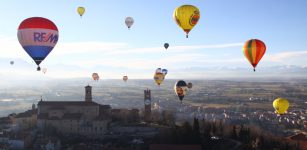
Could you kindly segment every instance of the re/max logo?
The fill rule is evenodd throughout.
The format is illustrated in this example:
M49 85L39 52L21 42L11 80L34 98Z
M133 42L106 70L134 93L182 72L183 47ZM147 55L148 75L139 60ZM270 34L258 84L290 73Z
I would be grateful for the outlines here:
M51 42L56 43L58 40L58 36L57 34L47 33L49 34L42 32L35 32L33 33L34 41L35 42L48 42L53 43Z

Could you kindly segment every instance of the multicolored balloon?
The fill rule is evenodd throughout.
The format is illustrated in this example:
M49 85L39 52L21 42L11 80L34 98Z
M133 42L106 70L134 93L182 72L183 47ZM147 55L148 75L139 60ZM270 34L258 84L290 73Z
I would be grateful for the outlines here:
M19 41L23 48L33 60L34 60L38 67L37 66L37 71L41 71L39 65L48 55L51 52L58 41L59 35L58 30L55 24L51 21L45 18L39 17L31 17L33 18L24 19L19 26L17 35Z
M92 77L94 81L98 81L99 80L99 76L98 73L92 73Z
M131 27L134 23L134 19L131 17L126 17L125 22L125 23L129 30Z
M123 76L123 81L127 82L128 78L128 76Z
M176 8L173 15L174 20L175 20L179 27L183 29L186 34L186 38L188 38L188 35L189 33L197 23L199 21L200 17L200 12L198 8L192 5L183 5L181 6Z
M276 113L280 115L285 114L289 106L289 103L287 99L283 98L278 98L273 101L273 106L275 110L275 114Z
M176 94L179 98L179 99L181 102L181 104L184 97L185 96L188 89L186 82L182 80L180 80L176 82L174 88Z
M162 73L155 73L154 75L154 79L157 85L160 86L160 84L164 81L165 75Z
M85 8L83 7L79 7L78 6L77 11L80 16L81 17L82 17L85 11Z
M256 39L251 39L246 42L243 48L243 53L253 67L255 72L255 69L257 65L265 53L266 51L266 47L264 43L260 40Z
M157 68L154 74L154 79L157 85L160 86L164 80L166 75L168 72L168 70L166 69Z

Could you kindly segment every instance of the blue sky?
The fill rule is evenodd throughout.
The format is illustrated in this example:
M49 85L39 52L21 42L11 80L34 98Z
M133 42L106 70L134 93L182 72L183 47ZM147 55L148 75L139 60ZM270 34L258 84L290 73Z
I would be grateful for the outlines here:
M225 0L173 0L169 1L159 0L150 1L138 0L129 1L125 0L108 1L102 0L54 0L50 1L32 0L23 1L13 0L4 0L0 6L1 13L0 36L1 51L0 60L0 65L3 69L0 73L0 77L6 77L16 73L29 77L35 78L43 75L35 71L36 67L29 56L22 49L17 39L17 29L21 21L29 17L38 16L48 18L56 24L59 30L59 41L53 50L40 66L48 68L46 76L55 78L62 77L89 77L93 71L102 74L102 78L121 78L124 74L134 78L152 78L155 69L160 67L169 69L168 78L198 78L209 73L205 68L229 67L234 68L245 68L249 71L253 70L242 54L242 46L244 42L252 38L260 39L266 43L267 52L258 66L256 75L261 73L262 68L285 65L286 66L293 65L307 68L307 8L307 1L303 0L292 1L288 0L237 0L233 1ZM200 9L201 17L198 23L190 33L189 39L185 39L185 34L177 25L172 17L174 9L184 4L190 4L196 6ZM130 31L125 27L124 20L127 16L133 17L135 22ZM86 12L82 18L75 12L78 6L86 7ZM167 41L170 45L169 49L165 50L162 45ZM15 60L14 69L9 64L9 60ZM238 74L242 72L234 70L232 74ZM227 76L222 71L219 76ZM186 75L187 70L190 74Z

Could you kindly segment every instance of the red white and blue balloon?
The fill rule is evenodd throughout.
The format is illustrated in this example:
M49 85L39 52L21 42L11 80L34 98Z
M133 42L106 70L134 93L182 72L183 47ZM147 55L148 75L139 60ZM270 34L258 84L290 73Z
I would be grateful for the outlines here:
M23 48L35 62L38 66L37 70L40 71L40 69L39 65L48 55L52 50L58 41L59 35L57 27L53 22L45 18L39 17L31 17L33 18L28 18L21 22L19 26L17 35L18 37L19 42L22 46Z

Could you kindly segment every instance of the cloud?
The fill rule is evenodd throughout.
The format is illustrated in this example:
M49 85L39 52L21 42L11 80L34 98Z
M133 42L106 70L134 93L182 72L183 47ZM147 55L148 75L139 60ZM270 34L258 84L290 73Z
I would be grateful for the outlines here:
M17 37L6 37L0 36L0 46L1 44L0 53L1 53L0 57L5 58L22 58L29 61L27 54L23 49L18 41Z
M230 43L228 44L211 45L201 45L185 46L175 46L170 49L174 49L183 50L190 49L188 50L197 49L210 49L225 48L235 47L239 47L243 46L244 43Z
M122 49L127 47L127 44L123 43L102 42L94 41L90 41L88 42L72 42L62 43L58 43L55 48L54 55L69 55L81 53L97 53L101 52L106 53L111 52L115 50Z
M236 47L243 46L243 43L232 43L228 44L212 45L199 45L181 46L173 46L171 45L166 51L163 46L159 47L136 48L128 49L120 51L114 51L109 54L118 54L116 55L125 54L131 54L148 53L159 53L167 51L169 53L176 53L185 52L193 50L211 49L215 49L226 48Z
M301 57L306 55L307 58L307 51L289 51L287 52L282 52L277 54L273 54L268 56L269 60L274 61L285 61L285 59L292 59L297 57Z
M131 48L129 44L121 42L112 42L90 41L85 42L58 42L54 49L53 55L68 55L84 53L85 54L93 53L107 55L124 55L129 54L131 55L143 53L158 53L166 51L163 46L155 47ZM24 51L22 54L22 48L18 41L17 37L4 37L0 35L0 43L2 46L1 50L2 54L1 57L14 57L12 58L28 57ZM228 43L230 44L208 45L192 45L188 46L184 45L180 46L172 45L166 50L169 53L177 52L175 53L185 52L193 50L212 49L239 47L243 45L243 43ZM23 55L15 55L19 53Z
M124 74L128 73L133 78L151 78L153 70L158 67L167 68L174 71L176 70L176 75L170 73L170 77L174 78L185 75L180 73L181 69L195 67L219 67L223 66L230 67L239 67L243 66L250 67L249 63L238 49L243 46L243 43L233 43L210 45L171 45L166 51L162 45L155 47L136 47L127 43L121 42L88 41L86 42L59 42L52 53L48 57L40 66L48 68L48 73L43 76L50 77L62 78L79 77L84 77L93 72L103 72L106 78L119 78ZM36 67L32 60L21 47L16 37L6 37L0 36L1 52L1 57L5 59L2 65L7 66L10 59L21 60L13 66L17 66L22 63L26 65L20 65L18 71L20 75L36 77L42 76L35 71ZM292 64L300 66L305 63L306 59L307 51L287 51L276 54L265 54L262 67L266 66L282 64ZM207 70L193 70L191 76L200 76ZM0 73L8 77L15 72L13 70Z

